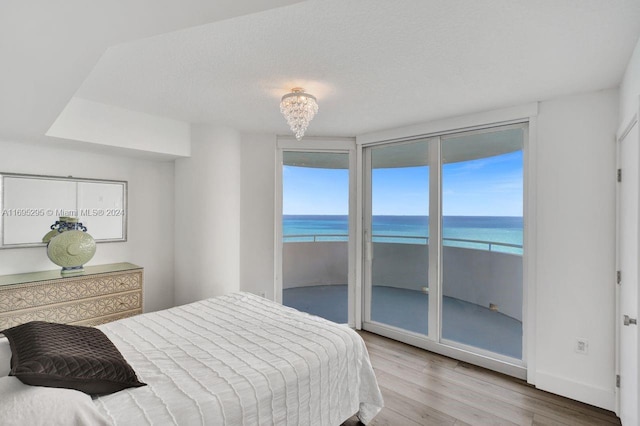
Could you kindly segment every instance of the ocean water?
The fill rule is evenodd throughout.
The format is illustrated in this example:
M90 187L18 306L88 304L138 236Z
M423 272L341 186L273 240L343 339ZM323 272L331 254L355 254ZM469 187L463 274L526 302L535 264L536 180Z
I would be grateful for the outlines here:
M450 216L444 216L443 221L443 245L448 246L453 246L518 254L522 254L523 234L523 217ZM346 241L348 232L348 221L347 216L337 215L283 215L283 242L320 241ZM383 242L413 244L427 244L429 233L428 216L373 216L373 242Z

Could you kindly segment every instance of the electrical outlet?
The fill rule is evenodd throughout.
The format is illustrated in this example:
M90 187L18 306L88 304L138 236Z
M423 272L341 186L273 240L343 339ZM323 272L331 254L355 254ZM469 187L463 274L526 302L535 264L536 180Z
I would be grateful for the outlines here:
M585 355L587 355L588 354L589 344L588 340L584 338L576 338L575 352Z

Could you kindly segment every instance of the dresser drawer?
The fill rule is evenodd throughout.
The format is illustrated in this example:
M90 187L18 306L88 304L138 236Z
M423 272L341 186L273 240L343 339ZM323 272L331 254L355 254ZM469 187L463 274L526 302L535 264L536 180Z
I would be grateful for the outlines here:
M117 317L121 313L127 313L122 317L129 316L142 311L142 291L136 290L128 292L59 304L27 309L19 312L0 313L0 330L31 321L44 321L62 323L80 323L91 325L89 320L113 316Z
M87 276L72 277L59 280L43 281L18 285L0 292L0 314L7 312L85 299L105 295L142 289L142 270L134 270L136 271L118 272Z
M115 314L107 316L85 320L73 324L75 325L95 326L122 319L134 316L142 313L142 309L141 308L130 311L122 312Z

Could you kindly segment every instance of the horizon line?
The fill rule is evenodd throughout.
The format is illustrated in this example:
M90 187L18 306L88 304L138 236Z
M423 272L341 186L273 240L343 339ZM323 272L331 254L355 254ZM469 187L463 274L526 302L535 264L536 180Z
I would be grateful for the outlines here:
M523 215L519 216L505 215L444 215L441 217L502 217L523 218ZM283 213L282 216L339 216L348 217L348 214L303 214ZM380 214L371 216L378 217L382 216L393 217L429 217L429 215L407 215L385 214Z

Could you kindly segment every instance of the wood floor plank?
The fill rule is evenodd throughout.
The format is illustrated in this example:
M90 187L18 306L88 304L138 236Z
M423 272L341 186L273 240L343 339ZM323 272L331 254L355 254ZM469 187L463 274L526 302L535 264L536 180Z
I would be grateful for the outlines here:
M457 373L440 370L433 372L429 368L425 368L420 371L413 370L413 374L408 374L396 366L395 371L403 378L419 385L426 385L430 388L436 390L444 395L474 407L494 414L518 424L527 426L531 424L535 406L534 402L528 405L524 404L514 404L514 401L507 398L496 398L491 391L472 383L462 381L453 376Z
M360 334L366 344L373 344L401 354L407 354L412 355L438 365L452 369L457 367L459 361L437 354L387 338L382 336L376 335L372 333L361 331Z
M365 341L385 400L385 407L372 423L376 425L455 425L459 426L474 425L571 425L620 425L619 419L611 412L536 389L523 381L461 362L367 332L359 332ZM345 426L355 426L359 423L346 423Z
M426 424L416 422L399 413L393 409L389 408L389 409L384 410L377 415L370 424L372 426L398 426L402 425L411 426L418 426Z
M376 367L403 380L410 382L427 390L437 393L443 397L464 405L467 411L472 408L478 412L483 412L489 418L500 418L509 424L516 424L522 426L530 426L533 419L533 412L496 399L489 395L466 386L460 386L435 375L428 375L421 371L412 369L382 358L378 358L374 355Z
M374 370L381 386L388 387L398 387L406 398L413 400L416 403L420 403L453 417L472 424L487 425L503 425L513 426L517 424L501 418L492 414L443 395L437 391L421 386L397 377L387 372L374 367Z
M409 368L418 368L423 367L420 372L431 376L434 383L441 385L443 389L451 385L460 390L457 396L463 396L464 390L470 390L483 396L481 398L473 394L466 395L469 399L478 403L494 412L500 412L502 417L513 420L520 424L530 424L533 413L548 414L549 408L554 412L553 418L566 423L577 419L586 425L599 423L598 419L605 423L618 424L616 418L612 418L611 413L584 404L564 406L553 403L557 396L535 390L524 382L516 381L518 386L526 388L523 393L518 392L462 374L455 370L439 368L421 360L416 360L405 357L399 357L381 350L377 345L370 345L370 353L374 357L379 356L398 363ZM545 397L540 399L526 394L528 393ZM575 409L577 407L586 408L584 412ZM510 382L516 379L507 378Z
M557 424L562 424L580 426L618 425L620 425L620 420L615 416L605 419L594 415L592 411L584 412L575 410L562 406L550 403L549 401L538 401L539 406L535 413L540 417L542 416L552 420Z
M604 424L610 424L619 425L620 423L618 418L610 412L587 404L542 391L519 380L475 366L464 363L460 363L456 370L461 373L477 379L486 384L493 384L505 388L513 394L517 394L524 395L528 401L534 400L538 409L562 412L569 416L574 415L579 417L588 419L593 418L602 420Z
M556 419L552 419L543 415L536 413L535 415L534 413L534 418L533 425L536 426L568 426L568 423L560 422Z
M428 406L406 398L402 394L383 386L381 389L385 403L412 420L424 425L426 424L436 426L452 426L456 423L457 419L451 416L434 409Z

